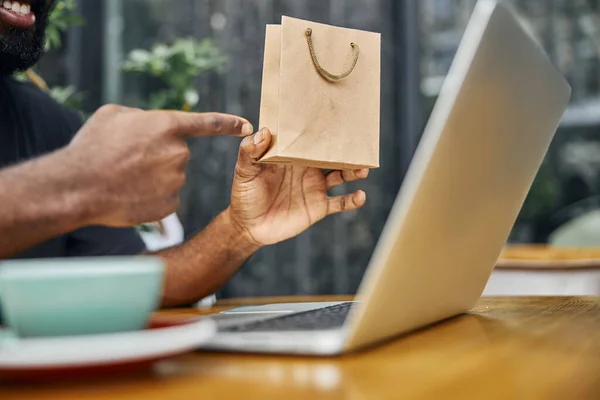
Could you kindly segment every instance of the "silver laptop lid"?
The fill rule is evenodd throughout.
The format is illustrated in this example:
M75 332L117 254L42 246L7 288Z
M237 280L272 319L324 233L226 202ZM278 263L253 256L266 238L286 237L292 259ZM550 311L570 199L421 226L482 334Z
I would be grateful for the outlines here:
M481 295L549 147L570 98L570 87L506 6L493 0L480 0L475 9L403 185L387 222L359 291L358 299L364 302L348 318L346 348L350 349L427 325L469 310Z

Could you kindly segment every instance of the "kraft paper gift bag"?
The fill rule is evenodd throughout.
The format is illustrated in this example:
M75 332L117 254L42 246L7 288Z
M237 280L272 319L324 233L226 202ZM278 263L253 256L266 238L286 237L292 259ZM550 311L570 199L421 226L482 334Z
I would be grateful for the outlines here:
M260 117L260 127L268 127L273 133L273 142L269 150L259 161L263 163L292 164L328 169L379 168L381 38L380 34L326 25L283 16L281 25L267 25L266 34Z

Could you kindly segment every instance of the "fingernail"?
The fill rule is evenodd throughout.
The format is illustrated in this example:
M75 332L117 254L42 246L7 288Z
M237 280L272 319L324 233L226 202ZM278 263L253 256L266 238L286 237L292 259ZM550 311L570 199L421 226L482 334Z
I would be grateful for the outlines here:
M253 126L249 123L245 123L242 127L242 134L247 136L252 134L254 130Z
M257 145L263 142L264 138L264 135L262 131L259 131L259 132L255 134L254 139L254 144Z
M366 201L366 193L363 191L359 191L356 195L355 197L357 201L362 202Z

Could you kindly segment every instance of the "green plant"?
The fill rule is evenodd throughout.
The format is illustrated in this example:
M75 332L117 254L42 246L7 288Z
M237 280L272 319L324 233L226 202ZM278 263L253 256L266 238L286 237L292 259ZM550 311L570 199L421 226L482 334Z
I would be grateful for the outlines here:
M48 92L55 100L69 108L74 109L78 109L82 103L85 97L83 93L77 91L77 90L74 86L70 85L65 87L61 86L57 86L49 88Z
M155 45L149 50L137 49L130 52L123 66L124 71L130 73L136 73L159 79L165 87L150 94L149 98L144 107L151 109L166 109L193 110L199 102L200 94L194 87L194 79L200 74L211 71L220 71L226 62L226 58L213 43L210 39L199 41L189 38L175 40L171 46L161 43Z
M83 24L84 20L75 12L76 8L76 0L58 0L52 13L50 14L46 34L46 51L59 50L62 46L62 33L66 31L71 27Z
M62 46L62 34L67 31L70 27L80 25L84 23L83 18L76 14L76 0L58 0L53 11L49 17L49 21L46 33L46 51L59 51ZM75 109L79 108L82 103L84 96L82 93L78 93L74 86L61 87L46 88L50 95L57 101L68 107Z
M46 34L46 38L45 51L59 51L62 46L62 34L67 31L70 27L82 24L84 20L76 14L76 0L57 0L55 7L49 18ZM72 86L62 87L49 87L44 79L35 71L35 66L25 72L16 75L16 78L22 81L28 80L42 90L46 91L57 101L68 107L76 109L80 106L83 99L83 94L77 92L76 88Z

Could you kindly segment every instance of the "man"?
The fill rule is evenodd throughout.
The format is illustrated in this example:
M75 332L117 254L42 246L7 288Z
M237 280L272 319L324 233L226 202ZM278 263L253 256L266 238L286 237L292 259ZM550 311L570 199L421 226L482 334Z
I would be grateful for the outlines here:
M82 128L76 116L33 87L13 81L10 76L35 64L43 52L44 32L54 0L3 1L0 11L0 258L31 258L112 255L132 255L145 252L144 246L132 225L158 220L175 211L179 201L178 193L185 181L184 173L189 154L184 137L226 134L243 137L236 167L230 205L194 238L184 244L158 253L166 262L167 270L162 305L169 306L190 304L214 292L259 248L292 238L326 216L362 207L367 199L363 191L335 198L328 197L329 190L348 181L367 178L367 170L324 173L318 169L262 165L255 162L268 148L272 139L271 132L266 128L252 135L253 129L249 122L236 116L212 113L204 114L158 111L145 111L110 105L99 109Z

